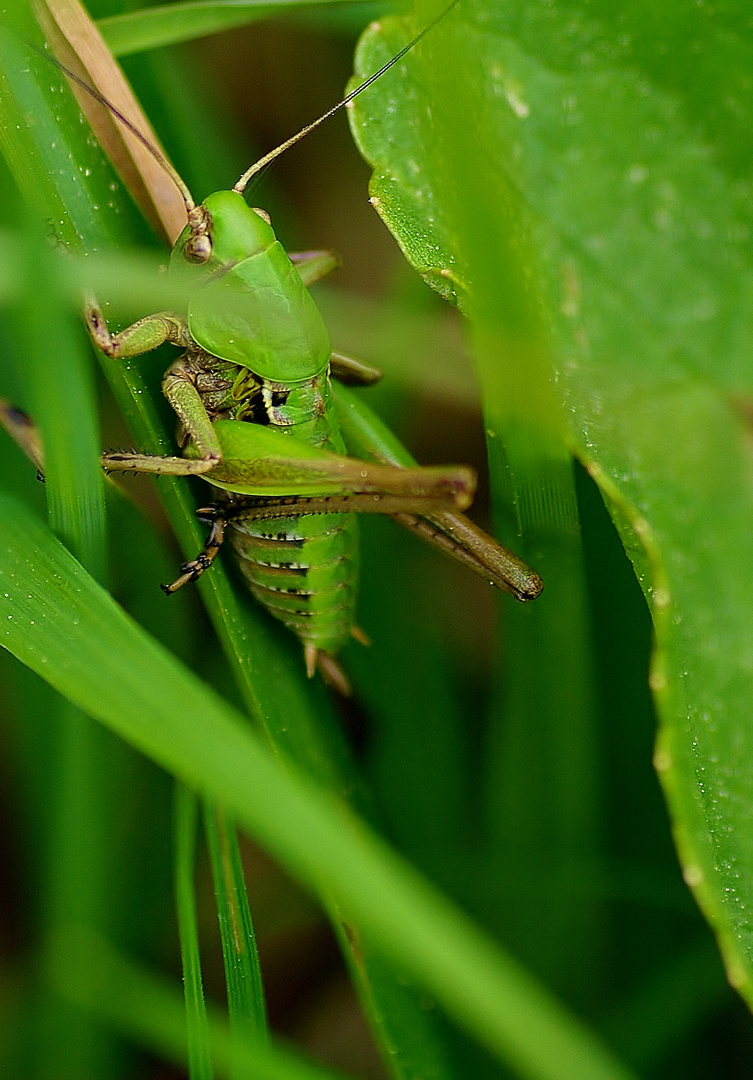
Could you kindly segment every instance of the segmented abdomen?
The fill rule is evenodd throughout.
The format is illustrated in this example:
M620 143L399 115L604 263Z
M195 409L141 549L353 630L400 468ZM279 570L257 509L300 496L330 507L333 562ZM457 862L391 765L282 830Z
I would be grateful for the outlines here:
M354 515L323 514L259 521L235 519L230 522L228 537L238 557L239 566L255 597L303 641L329 653L336 653L346 643L353 627L358 575L358 546L357 523Z

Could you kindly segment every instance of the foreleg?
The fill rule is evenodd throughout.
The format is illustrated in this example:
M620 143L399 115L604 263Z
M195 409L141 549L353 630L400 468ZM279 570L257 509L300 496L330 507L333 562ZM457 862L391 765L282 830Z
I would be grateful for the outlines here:
M95 345L109 357L119 359L128 358L144 354L167 342L184 347L190 343L185 322L179 317L168 312L163 312L143 318L115 335L111 334L105 318L99 305L93 297L85 303L84 316L89 332Z

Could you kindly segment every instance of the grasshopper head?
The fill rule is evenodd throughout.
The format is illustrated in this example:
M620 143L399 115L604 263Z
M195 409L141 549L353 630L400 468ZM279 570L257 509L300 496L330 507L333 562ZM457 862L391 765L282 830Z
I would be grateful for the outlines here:
M331 352L330 340L318 311L299 274L277 240L265 213L249 207L239 192L223 190L208 197L198 209L206 218L206 226L185 229L176 243L171 260L171 270L181 278L188 271L189 300L187 306L188 329L193 340L208 353L254 373L261 379L288 384L306 382L326 372Z
M171 262L181 261L201 265L211 272L221 268L228 268L269 247L276 239L268 217L264 212L250 208L239 193L231 190L217 192L207 197L197 209L176 242Z

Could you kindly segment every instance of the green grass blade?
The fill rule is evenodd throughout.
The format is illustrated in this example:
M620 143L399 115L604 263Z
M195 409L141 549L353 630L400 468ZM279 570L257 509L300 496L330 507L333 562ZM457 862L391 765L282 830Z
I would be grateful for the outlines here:
M51 535L14 500L0 497L0 623L2 644L69 698L188 783L228 808L301 881L335 900L345 919L353 919L392 959L423 983L461 1024L523 1076L543 1080L626 1080L630 1074L571 1016L494 943L309 779L282 769L236 715L133 624Z
M91 933L108 931L111 922L109 902L113 883L108 857L110 842L108 827L113 819L113 786L104 782L113 762L113 742L83 711L52 694L46 715L47 735L54 745L54 765L46 776L46 836L41 869L40 922L40 998L36 1020L40 1033L34 1049L40 1076L54 1074L62 1080L95 1080L115 1068L117 1049L97 1017L56 993L55 967L59 964L58 939L76 925Z
M202 981L194 880L198 806L196 796L179 782L175 788L175 893L183 971L189 1080L212 1080L213 1074L207 1013Z
M31 397L28 403L41 428L45 451L45 471L51 526L93 575L103 581L105 573L105 524L104 479L99 463L100 444L90 359L86 352L77 314L63 296L57 272L59 260L40 237L32 236L27 244L25 263L25 297L22 307L24 373ZM37 289L40 281L47 282L45 303L40 304Z
M70 933L58 943L59 969L56 974L56 987L61 996L90 1011L110 1027L178 1068L186 1067L186 1017L184 995L165 977L148 970L124 956L105 939L77 932ZM219 1076L230 1079L234 1060L243 1062L249 1076L257 1080L343 1080L342 1076L302 1059L286 1046L249 1037L233 1037L223 1011L209 1003L207 1008L212 1056Z
M94 575L103 581L105 569L105 515L103 478L98 464L99 438L91 367L72 304L68 301L59 262L37 231L38 225L30 221L25 255L21 255L23 300L20 320L23 331L24 373L32 395L29 403L41 426L46 449L49 500L52 526ZM3 108L0 143L18 184L38 212L59 221L59 239L73 250L80 251L82 234L96 218L96 213L66 169L58 186L37 183L40 170L53 167L47 140L57 145L63 120L73 116L69 100L60 101L60 114L52 118L37 81L31 78L15 80L14 72L29 65L29 48L3 30L0 46L0 98ZM71 142L60 147L70 160L81 161L80 146L74 154ZM86 148L81 168L91 175L91 148ZM24 118L34 114L38 131L32 135ZM39 285L45 281L44 303L40 303ZM98 194L104 198L103 184L99 180Z
M151 304L167 307L177 306L185 301L185 289L175 279L170 279L159 269L165 262L157 253L138 248L119 250L112 248L91 253L68 252L64 257L47 247L47 253L53 261L46 261L40 268L45 278L51 276L51 287L56 287L59 298L65 301L69 311L79 306L81 295L87 291L94 291L95 286L107 296L117 309L124 308L138 310ZM23 295L27 244L24 231L0 227L0 304L15 305Z
M185 2L155 7L100 19L97 25L114 55L123 56L197 38L250 24L290 10L310 9L325 5L330 7L339 0L230 0L185 0ZM368 3L368 0L340 0L344 4Z
M114 1062L114 1048L95 1018L49 992L49 976L55 961L55 941L61 930L75 924L102 931L108 927L108 894L113 884L109 871L107 823L111 820L113 789L105 780L112 762L112 745L88 717L63 700L49 703L50 735L57 740L59 753L48 777L47 845L43 865L42 941L42 1036L38 1046L40 1069L79 1080L109 1072ZM29 221L21 259L21 293L16 308L22 371L16 373L30 395L26 403L40 422L46 451L45 473L49 520L54 530L98 580L106 577L105 510L94 387L89 356L85 350L76 314L65 293L57 259L35 222ZM39 282L46 281L44 303L39 303Z
M235 1040L244 1035L262 1037L267 1034L266 1008L258 952L236 833L232 823L221 809L207 803L203 812L210 855L217 907L231 1031ZM243 1062L239 1061L233 1068L233 1080L242 1080L248 1074Z
M0 146L20 191L39 219L53 224L55 235L66 249L76 251L89 250L107 240L123 240L129 233L125 218L118 213L113 193L114 174L94 141L86 138L81 126L79 111L62 74L53 68L48 60L32 51L27 42L42 46L39 29L33 21L29 6L15 3L0 30ZM29 116L34 116L34 125L27 124ZM94 236L100 243L91 243Z

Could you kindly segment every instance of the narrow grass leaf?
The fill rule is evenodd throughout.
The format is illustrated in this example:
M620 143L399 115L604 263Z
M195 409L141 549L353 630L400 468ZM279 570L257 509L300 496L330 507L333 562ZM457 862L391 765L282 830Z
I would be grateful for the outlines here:
M288 10L297 10L322 6L331 7L334 0L203 0L186 1L181 3L158 6L135 12L104 18L98 21L99 29L114 55L121 56L193 39L250 24ZM344 4L368 3L368 0L339 0Z
M52 527L94 576L103 581L105 570L105 525L104 480L99 463L100 446L93 381L89 359L74 311L63 295L57 271L59 260L35 229L30 230L24 261L26 278L22 308L24 376L31 393L30 407L40 425L45 453L46 490ZM38 287L39 281L47 281L44 296L40 297Z
M100 144L136 203L157 233L172 244L186 224L186 210L183 197L169 171L164 154L122 71L113 58L96 27L79 0L40 0L39 10L43 26L56 58L81 81L71 80L71 87ZM131 130L116 119L113 109L130 122ZM112 108L96 98L101 94ZM133 129L139 132L142 138L135 137Z
M627 1080L630 1074L592 1036L507 955L320 787L291 770L283 770L234 711L228 708L137 627L38 522L15 501L1 497L0 508L0 643L71 699L188 783L222 804L299 879L337 904L346 920L353 919L384 952L431 991L447 1012L523 1076L538 1080Z
M207 803L204 808L204 823L208 842L217 907L231 1031L235 1039L245 1035L264 1037L267 1033L266 1008L258 952L236 833L232 823L222 809ZM249 1074L240 1059L233 1067L233 1080L240 1080Z
M81 124L79 111L61 72L55 70L48 60L31 49L26 42L32 42L41 49L44 41L27 5L16 4L11 10L13 17L0 26L0 146L23 198L41 220L51 223L56 237L65 248L75 251L92 250L107 240L123 240L128 234L128 229L114 202L114 174L96 143L88 138Z
M140 1046L179 1068L186 1067L186 1019L184 995L165 977L139 965L114 948L106 939L79 931L70 931L57 945L60 964L55 985L61 996L90 1011L108 1025ZM207 1003L207 1009L212 1056L218 1076L230 1080L233 1061L242 1061L252 1080L344 1080L342 1075L306 1061L286 1046L263 1039L232 1036L225 1015L217 1006Z
M208 1020L202 980L194 881L198 803L195 795L179 782L175 785L175 892L183 972L189 1076L191 1080L212 1080L213 1074L211 1058Z
M22 277L17 319L23 368L17 375L27 386L28 404L40 424L45 453L46 491L50 524L60 538L99 581L105 580L106 564L104 485L99 462L99 441L93 374L74 309L68 300L58 271L60 262L35 221L29 219L21 262ZM47 843L44 863L42 969L46 977L53 962L54 941L61 927L76 924L102 930L107 924L107 895L112 883L109 874L107 823L111 820L113 787L104 781L111 763L111 744L88 716L64 700L53 701L49 713L50 735L57 740L59 753L48 781ZM94 1017L49 994L45 985L43 1021L51 1037L40 1041L41 1056L54 1055L56 1060L47 1061L65 1077L93 1078L111 1069L113 1047Z

